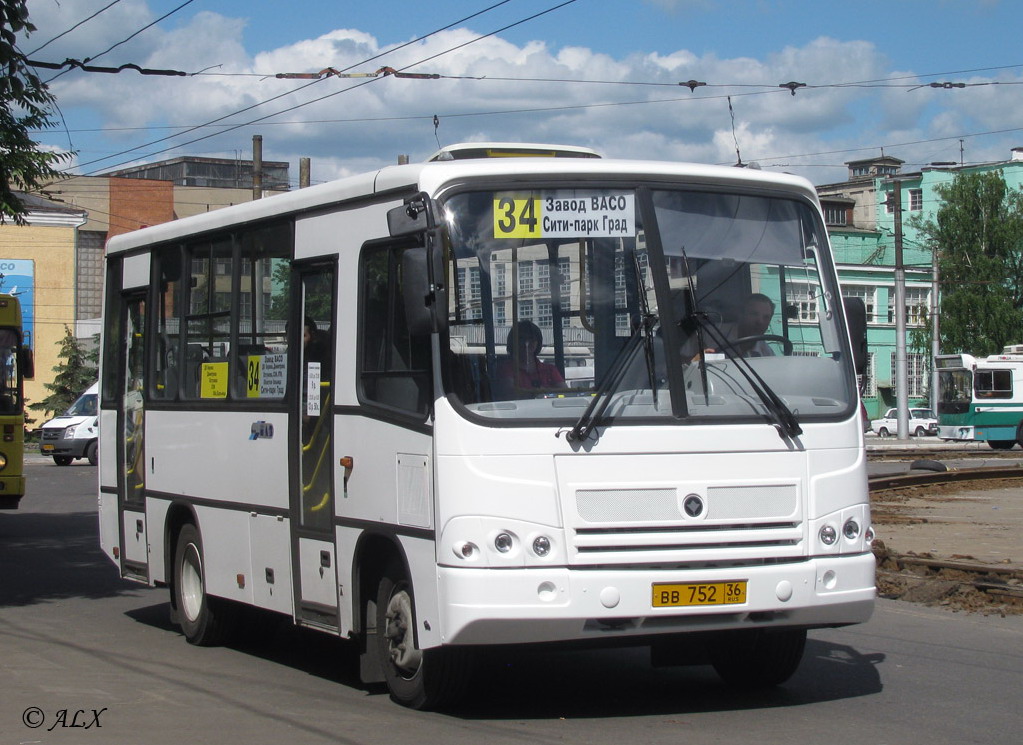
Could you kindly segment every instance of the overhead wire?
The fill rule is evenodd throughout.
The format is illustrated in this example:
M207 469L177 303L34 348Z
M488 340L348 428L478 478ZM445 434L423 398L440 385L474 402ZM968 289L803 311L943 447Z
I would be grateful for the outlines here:
M147 154L147 156L161 153L210 138L218 135L258 123L275 116L302 108L367 85L381 78L370 78L365 81L285 109L259 118L231 126L222 132L213 133ZM447 49L398 69L396 72L404 72L410 68L478 42L497 34L528 22L571 4L578 0L566 0L559 4L480 36L475 37L468 41ZM126 161L112 166L106 166L107 170L133 161ZM148 146L144 145L133 148L128 153ZM315 80L310 85L320 82L320 80ZM95 161L78 166L89 165ZM241 112L235 112L232 116ZM461 23L461 20L454 23Z
M194 0L186 0L182 4L150 23L131 34L127 37L109 47L106 50L86 59L85 62L89 62L105 55L114 49L126 43L140 34L191 4ZM64 70L48 80L44 82L47 85L68 72L70 70Z
M307 84L217 118L201 125L196 125L181 132L104 157L79 164L75 167L80 168L141 150L220 122L281 98L301 91L322 81L315 80ZM395 52L426 39L452 27L506 4L512 0L502 0L485 8L391 49L385 51L347 67L345 71ZM232 131L248 124L228 125L224 131ZM184 143L173 146L179 147L209 138L203 137ZM104 169L114 168L125 163L108 166ZM156 152L165 152L171 148L167 148Z

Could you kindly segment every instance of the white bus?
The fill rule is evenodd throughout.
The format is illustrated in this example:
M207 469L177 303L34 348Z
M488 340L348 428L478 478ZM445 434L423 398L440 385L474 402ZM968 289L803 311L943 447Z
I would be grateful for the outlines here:
M987 442L991 448L999 450L1013 449L1017 442L1023 444L1023 345L1012 345L1004 348L1002 353L980 358L967 354L939 355L934 359L938 375L938 436L944 440Z
M386 683L394 700L414 708L437 707L463 692L480 646L536 643L649 644L654 664L712 664L725 680L744 686L778 685L796 671L808 629L859 623L871 616L875 595L871 523L854 358L863 364L864 316L844 306L815 190L803 179L735 168L578 158L496 158L402 165L117 236L108 243L101 382L100 513L102 547L126 578L170 588L172 615L191 644L212 645L227 637L242 605L266 609L360 645L362 681ZM585 387L567 387L566 360L593 371ZM742 314L751 294L771 309L756 325Z

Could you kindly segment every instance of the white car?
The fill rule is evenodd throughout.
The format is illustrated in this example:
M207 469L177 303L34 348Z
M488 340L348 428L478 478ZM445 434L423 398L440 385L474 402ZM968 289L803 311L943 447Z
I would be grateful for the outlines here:
M932 410L927 408L909 408L908 434L915 436L936 435L938 426L937 420ZM889 408L881 419L871 420L871 430L881 437L887 437L897 435L898 431L897 408Z

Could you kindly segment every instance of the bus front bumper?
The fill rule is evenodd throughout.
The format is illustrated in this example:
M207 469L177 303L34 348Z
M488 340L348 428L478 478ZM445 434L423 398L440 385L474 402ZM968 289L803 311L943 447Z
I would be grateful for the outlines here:
M870 551L864 554L806 559L797 563L725 569L679 570L661 569L575 569L563 567L519 569L473 569L437 567L443 617L442 643L471 645L532 643L765 627L831 627L863 622L871 618L875 597L875 558ZM653 607L654 584L713 584L746 580L746 599L740 604L663 607Z

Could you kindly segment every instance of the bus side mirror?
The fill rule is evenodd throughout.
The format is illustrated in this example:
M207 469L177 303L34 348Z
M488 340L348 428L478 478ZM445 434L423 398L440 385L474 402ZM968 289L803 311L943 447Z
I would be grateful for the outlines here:
M853 360L856 374L863 376L867 370L867 324L865 303L862 298L852 297L844 297L843 301L846 319L848 326L853 355Z
M443 278L443 267L441 261L435 260L431 266L430 256L439 256L440 252L423 247L414 247L404 251L401 260L401 290L406 320L411 336L427 336L435 330L439 330L445 319L446 299L442 280L434 282L433 277Z
M21 348L19 351L19 358L18 363L19 367L22 371L22 377L26 379L30 379L34 378L34 355L31 348Z
M414 234L423 232L434 227L434 221L429 198L424 193L405 201L401 206L390 209L386 213L389 235L395 237Z

